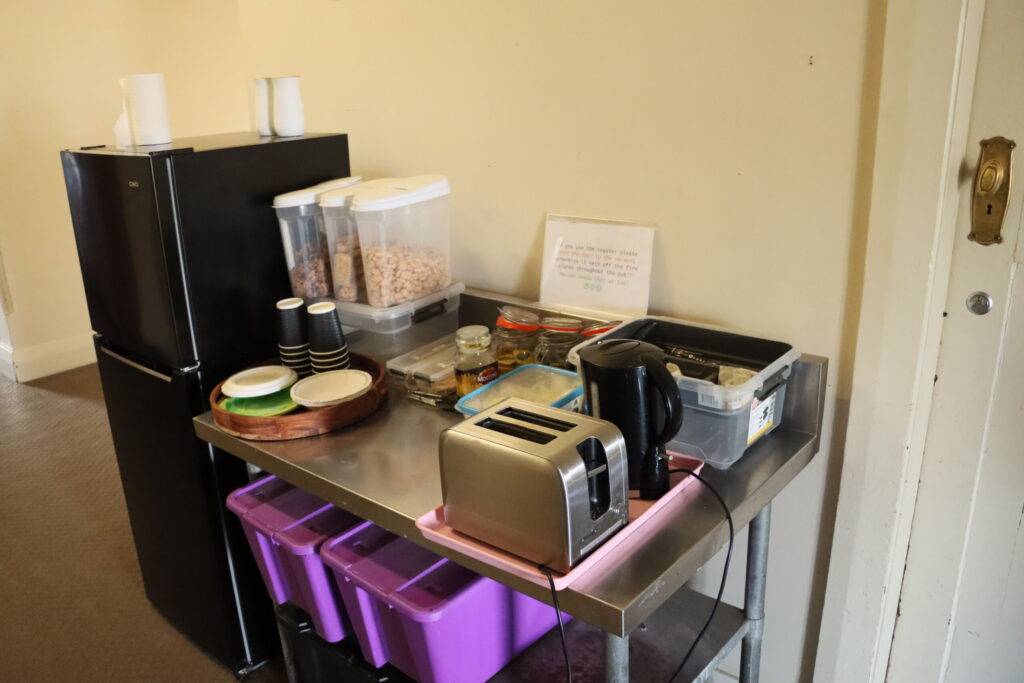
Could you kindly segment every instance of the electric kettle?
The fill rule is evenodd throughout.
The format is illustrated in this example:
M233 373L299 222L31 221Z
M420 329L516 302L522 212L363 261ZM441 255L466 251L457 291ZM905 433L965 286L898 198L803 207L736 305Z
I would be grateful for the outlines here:
M614 423L622 433L626 443L629 488L638 490L642 499L653 500L664 494L670 487L665 444L673 438L681 427L683 415L681 394L675 379L665 366L666 354L656 345L630 339L608 339L580 349L579 356L587 410L591 416Z

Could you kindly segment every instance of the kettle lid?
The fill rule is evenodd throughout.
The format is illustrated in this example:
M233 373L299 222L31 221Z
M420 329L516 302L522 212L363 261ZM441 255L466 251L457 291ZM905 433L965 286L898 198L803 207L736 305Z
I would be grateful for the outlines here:
M664 354L663 350L654 344L632 339L606 339L580 349L579 354L581 363L585 363L597 366L613 368L624 368L639 367L644 365L643 357L651 354L660 355Z

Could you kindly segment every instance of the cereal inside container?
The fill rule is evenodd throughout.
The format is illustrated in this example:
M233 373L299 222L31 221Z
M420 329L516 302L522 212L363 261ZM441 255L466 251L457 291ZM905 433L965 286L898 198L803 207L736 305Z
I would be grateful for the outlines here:
M318 200L320 195L330 190L357 184L361 178L353 177L332 180L312 187L275 196L273 205L277 214L281 231L283 246L293 294L306 300L328 297L332 294L329 250Z
M438 175L426 175L397 180L386 187L371 188L354 194L351 211L356 218L368 304L379 307L387 307L426 296L447 287L451 282L449 230L449 205L450 187L446 177Z

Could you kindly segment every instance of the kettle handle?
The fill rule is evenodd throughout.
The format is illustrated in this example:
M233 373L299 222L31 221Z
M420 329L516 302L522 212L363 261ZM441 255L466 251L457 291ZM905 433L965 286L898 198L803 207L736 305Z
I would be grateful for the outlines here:
M683 416L683 408L681 394L675 379L666 367L663 356L648 354L642 358L647 373L657 390L661 395L665 412L665 424L663 430L656 440L659 445L664 445L674 437L681 427Z

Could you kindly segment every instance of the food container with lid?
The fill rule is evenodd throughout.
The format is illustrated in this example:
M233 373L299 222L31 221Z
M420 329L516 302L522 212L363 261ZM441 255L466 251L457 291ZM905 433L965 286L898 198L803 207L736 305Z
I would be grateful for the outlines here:
M465 416L472 416L508 398L518 398L557 408L566 408L582 394L582 386L578 375L574 372L537 364L521 366L461 398L456 405L456 409Z
M278 217L286 262L289 273L293 295L307 300L331 296L332 284L328 246L318 202L320 195L328 191L355 185L362 179L358 176L327 181L315 186L278 195L274 199L273 205Z
M384 308L358 302L336 302L336 311L343 325L375 333L392 335L407 329L415 322L422 322L435 316L456 310L459 306L461 295L465 288L463 282L455 282L440 290L420 298Z
M387 361L386 366L390 374L403 379L407 388L411 391L439 396L444 396L455 392L454 368L458 355L454 334L450 334L422 347L418 348Z
M540 329L540 320L538 314L526 309L509 305L501 306L493 335L500 374L506 374L517 367L534 362L534 352Z
M443 289L451 284L449 226L449 198L451 190L447 178L440 175L425 175L397 180L384 187L374 187L354 195L351 208L356 219L362 256L367 299L372 306L387 307L421 298Z

